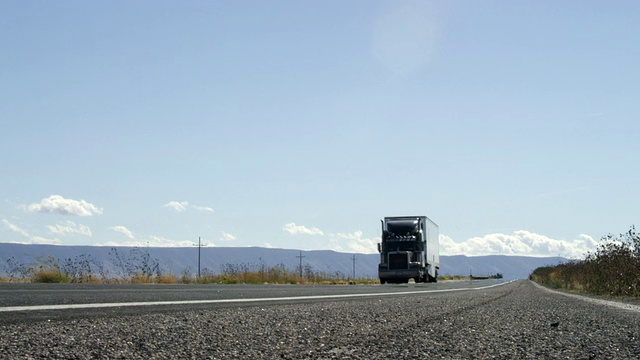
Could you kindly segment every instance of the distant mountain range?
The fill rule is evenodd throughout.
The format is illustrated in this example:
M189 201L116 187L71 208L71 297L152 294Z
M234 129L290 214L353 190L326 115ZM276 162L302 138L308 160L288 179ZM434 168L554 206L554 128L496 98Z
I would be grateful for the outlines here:
M355 265L356 277L365 277L376 278L379 254L342 253L328 250L301 251L297 250L254 247L201 247L200 252L201 269L206 269L213 273L221 273L224 267L244 268L255 271L262 267L283 266L291 270L298 269L301 255L303 267L310 268L314 271L334 275L338 273L347 277L352 276L355 255ZM23 264L27 266L34 266L51 257L62 263L68 259L90 258L97 263L101 263L107 272L113 275L118 274L117 257L131 261L137 256L148 254L151 259L157 259L163 272L179 275L185 270L193 274L197 274L198 264L198 248L148 248L81 246L35 245L0 243L0 275L6 276L12 264ZM526 278L538 266L553 265L569 260L561 257L536 257L495 255L489 256L456 256L440 256L440 275L469 275L480 276L501 273L505 279L515 279Z

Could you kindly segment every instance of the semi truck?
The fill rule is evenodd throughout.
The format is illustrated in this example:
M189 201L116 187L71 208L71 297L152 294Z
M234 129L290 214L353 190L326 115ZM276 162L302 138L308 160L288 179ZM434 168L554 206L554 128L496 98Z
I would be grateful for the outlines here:
M437 282L439 263L439 229L437 224L425 216L402 216L398 217L386 217L382 221L382 231L381 242L377 244L380 255L380 261L378 271L381 284L390 283L406 283L412 278L416 283L425 282Z

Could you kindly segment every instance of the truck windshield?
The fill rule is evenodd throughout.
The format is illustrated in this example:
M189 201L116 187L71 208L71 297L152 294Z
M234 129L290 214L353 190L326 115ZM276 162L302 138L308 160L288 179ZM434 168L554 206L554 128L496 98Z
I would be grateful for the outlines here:
M403 236L412 235L418 232L418 220L403 220L399 221L387 222L386 227L388 232L396 236Z
M386 251L414 251L416 250L416 246L415 242L399 241L387 241L386 244Z

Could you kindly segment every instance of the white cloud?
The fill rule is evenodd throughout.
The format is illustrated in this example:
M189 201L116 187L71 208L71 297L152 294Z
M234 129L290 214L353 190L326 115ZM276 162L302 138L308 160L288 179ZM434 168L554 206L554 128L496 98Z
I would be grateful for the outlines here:
M186 211L189 209L193 209L199 211L205 212L209 212L213 213L214 209L210 207L205 206L189 205L188 201L177 202L179 201L171 201L168 203L163 205L162 207L168 207L173 209L177 212L181 213Z
M121 234L130 239L135 239L135 237L133 233L130 230L123 226L113 226L115 227L111 227L110 229Z
M352 252L368 254L375 253L377 252L377 247L378 239L363 238L363 231L356 231L352 233L342 233L330 234L330 243L332 247L332 250L343 252Z
M307 228L307 227L301 225L297 225L294 223L288 223L283 226L283 230L287 232L292 235L302 234L309 235L324 235L324 234L321 230L316 227Z
M172 208L176 211L178 212L182 212L186 211L189 204L187 201L181 202L174 201L170 201L169 203L163 205L163 207L168 207Z
M327 245L328 245L328 249L331 250L339 252L347 252L347 251L342 245L341 241L340 241L336 238L330 238ZM323 249L325 248L320 248Z
M366 254L373 254L377 252L378 248L377 244L379 240L365 237L363 232L359 230L349 233L335 233L325 234L317 228L308 228L291 223L284 226L283 229L287 232L293 235L298 234L316 235L313 240L304 247L307 250L331 250L339 252L344 252Z
M98 246L114 246L137 247L193 247L198 245L192 241L184 240L178 240L170 239L159 236L149 236L146 240L124 241L108 241L110 242L95 244Z
M92 236L92 232L88 226L80 224L76 224L75 222L71 221L67 221L65 225L55 224L57 225L49 225L47 226L51 233L63 236L69 234L78 234L90 237Z
M440 234L440 255L466 255L470 256L491 255L551 256L561 256L569 258L583 258L587 252L592 251L598 246L598 242L588 235L583 234L579 235L577 239L570 241L555 239L542 235L523 230L516 231L512 234L502 234L498 233L485 235L482 237L474 237L462 242L457 242L445 235Z
M83 216L102 215L103 210L84 200L80 200L66 199L59 195L52 195L47 198L42 199L40 203L34 203L29 205L27 209L32 212L48 213L66 215Z
M197 244L193 241L185 240L178 240L170 239L159 236L150 236L148 242L149 246L160 247L192 247Z
M350 233L336 233L326 234L317 227L308 227L301 225L297 225L294 223L288 223L283 226L283 230L291 235L308 235L317 236L318 240L314 241L315 246L311 247L315 249L328 249L340 252L373 253L377 252L377 239L364 238L362 231L357 231Z
M236 240L236 236L233 235L229 233L223 231L221 237L218 239L221 241L232 241Z
M587 252L595 250L599 243L589 236L584 234L579 235L575 240L569 241L552 239L546 236L526 231L516 231L513 235L503 234L489 234L482 237L475 237L463 242L457 242L445 234L440 234L440 255L466 255L470 256L491 255L515 255L540 257L545 256L561 256L571 258L583 258ZM360 230L350 233L333 233L328 235L325 248L340 252L377 253L378 238L366 238Z
M31 237L29 242L23 243L26 244L31 244L50 245L57 245L61 244L60 240L56 238L54 239L50 239L38 236L33 236L35 237Z
M25 237L29 237L29 234L25 231L21 229L21 228L5 219L2 220L2 221L5 227L10 230L19 234Z

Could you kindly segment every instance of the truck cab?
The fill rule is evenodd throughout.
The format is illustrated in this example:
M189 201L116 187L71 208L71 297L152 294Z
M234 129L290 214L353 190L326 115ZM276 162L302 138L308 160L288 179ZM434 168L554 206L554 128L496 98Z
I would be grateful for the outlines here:
M380 252L379 277L381 283L405 283L413 278L416 283L423 282L437 282L437 272L439 268L438 225L425 216L404 216L402 217L385 217L382 221L382 236L381 241L378 245L378 251Z

